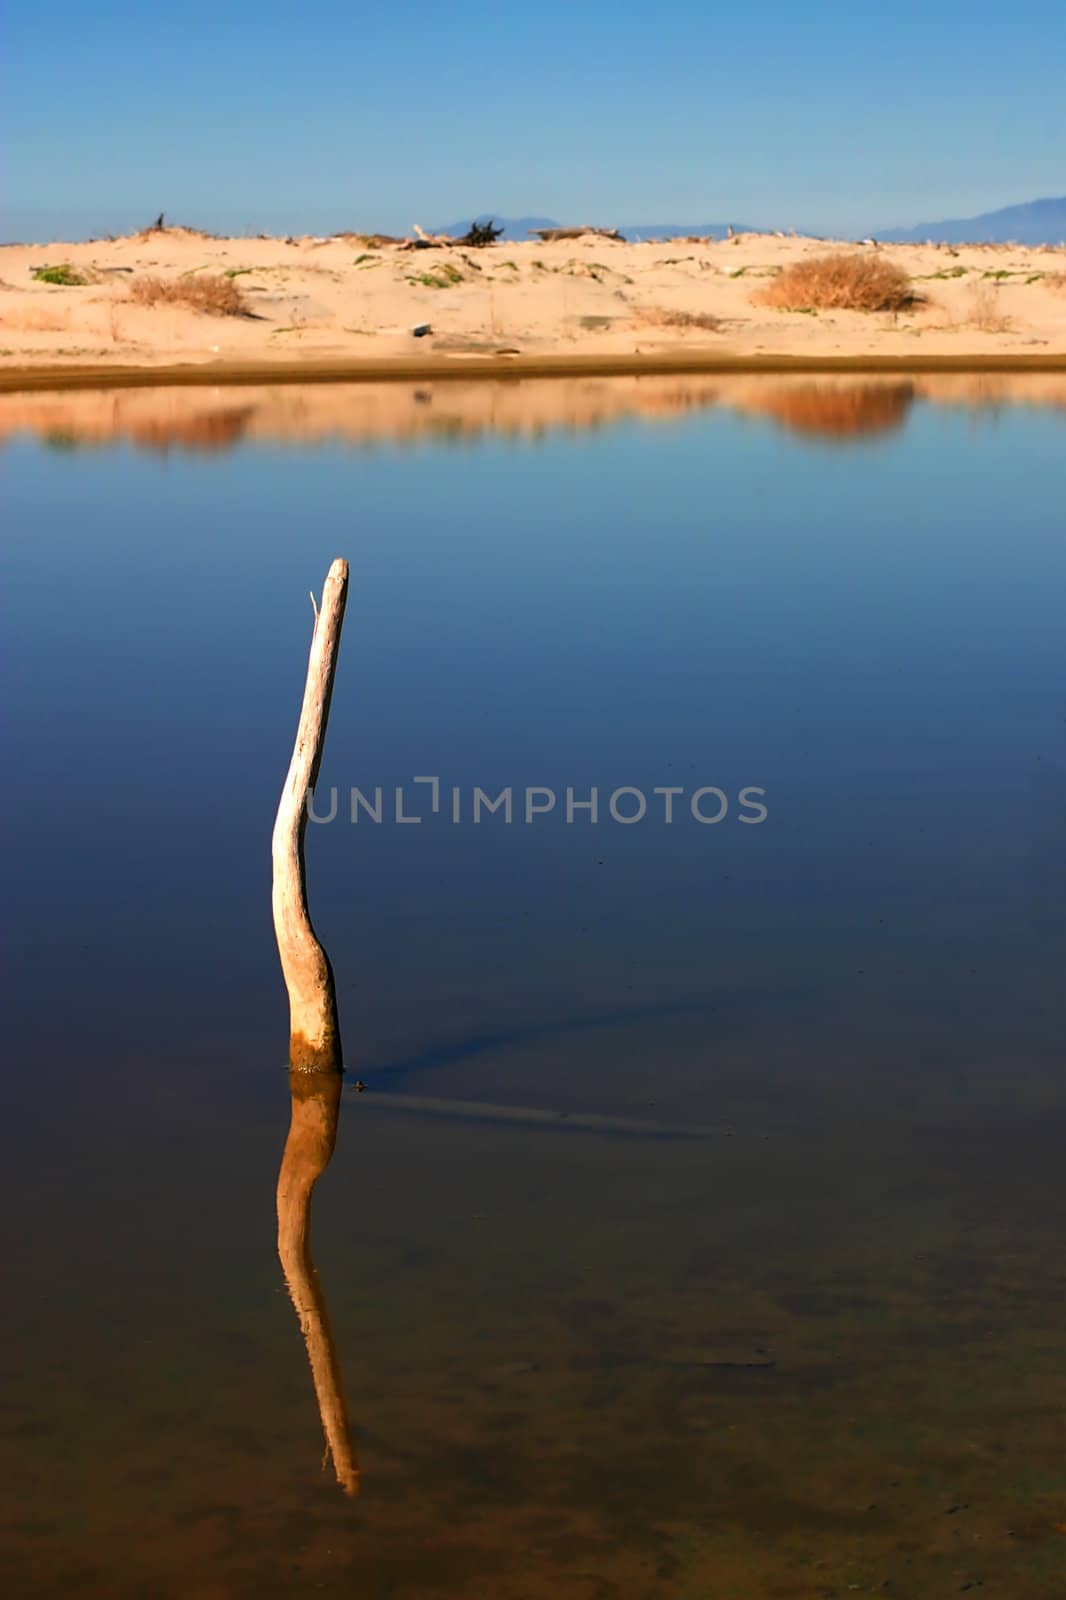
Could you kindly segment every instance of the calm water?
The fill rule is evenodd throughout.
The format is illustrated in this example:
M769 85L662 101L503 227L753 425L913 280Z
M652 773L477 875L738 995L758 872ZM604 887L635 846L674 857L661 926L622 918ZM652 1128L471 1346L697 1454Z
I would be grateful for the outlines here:
M6 603L8 1096L2 1141L7 1309L0 1325L6 1593L77 1595L467 1597L478 1600L803 1600L859 1593L1059 1600L1066 1591L1066 1082L1066 529L1062 513L1066 383L670 381L2 396ZM311 911L335 967L349 1074L335 1155L315 1195L314 1262L361 1467L360 1494L346 1497L327 1468L308 1360L275 1246L274 1189L288 1124L287 1012L270 925L268 838L296 722L312 618L309 598L336 554L351 561L351 587L318 806L339 814L307 835ZM515 813L470 818L473 789L513 789ZM719 788L730 810L713 826L692 818L690 795ZM640 822L616 823L607 801L620 788L648 797ZM382 822L348 820L351 787L382 795ZM504 1106L512 1116L447 1116L426 1101ZM552 790L556 808L524 821L525 790ZM766 821L744 824L737 795L761 789ZM566 788L601 808L564 815ZM669 825L656 786L682 789ZM396 823L394 789L422 823ZM526 1111L573 1113L561 1128Z

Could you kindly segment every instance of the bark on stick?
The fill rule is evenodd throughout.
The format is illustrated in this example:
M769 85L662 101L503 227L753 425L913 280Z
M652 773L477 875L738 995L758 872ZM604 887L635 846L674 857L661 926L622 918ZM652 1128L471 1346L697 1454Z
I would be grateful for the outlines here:
M317 780L325 738L348 585L348 563L341 558L333 562L326 579L312 637L303 701L292 758L281 796L272 838L273 882L272 906L277 944L290 1004L290 1066L296 1072L341 1071L342 1053L332 968L311 924L307 905L304 853L308 795Z

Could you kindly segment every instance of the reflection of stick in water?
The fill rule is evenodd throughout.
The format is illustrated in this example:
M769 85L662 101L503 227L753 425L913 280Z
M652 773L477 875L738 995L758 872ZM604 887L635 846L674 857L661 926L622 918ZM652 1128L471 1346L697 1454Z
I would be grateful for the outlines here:
M291 1124L282 1160L277 1189L278 1252L289 1291L305 1340L328 1453L340 1487L352 1497L358 1493L359 1473L343 1391L341 1373L329 1325L325 1299L310 1251L311 1197L316 1180L329 1163L335 1142L342 1082L340 1073L295 1073L291 1073L292 1099Z
M310 1251L311 1199L315 1183L330 1160L335 1143L342 1083L342 1059L334 980L328 957L315 936L307 908L304 857L307 795L317 780L326 729L347 591L348 563L338 559L331 566L316 613L302 707L292 758L279 805L273 836L273 914L280 959L290 1003L290 1049L291 1123L279 1173L277 1193L278 1254L306 1344L328 1452L341 1488L352 1496L358 1491L358 1472L336 1354L323 1295Z
M280 959L290 1003L290 1066L297 1071L341 1070L342 1058L333 976L329 961L312 928L307 907L304 864L304 837L307 819L306 800L317 779L324 742L347 591L348 563L340 558L332 563L323 590L321 609L316 612L303 701L292 758L280 801L273 834L273 914Z

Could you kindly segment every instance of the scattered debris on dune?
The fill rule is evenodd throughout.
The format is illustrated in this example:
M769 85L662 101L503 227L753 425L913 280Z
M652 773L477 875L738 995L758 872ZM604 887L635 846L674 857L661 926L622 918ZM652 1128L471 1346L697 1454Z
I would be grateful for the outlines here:
M624 236L616 230L589 226L579 226L575 227L556 227L530 230L531 234L547 243L578 239L590 235L621 243L626 243Z

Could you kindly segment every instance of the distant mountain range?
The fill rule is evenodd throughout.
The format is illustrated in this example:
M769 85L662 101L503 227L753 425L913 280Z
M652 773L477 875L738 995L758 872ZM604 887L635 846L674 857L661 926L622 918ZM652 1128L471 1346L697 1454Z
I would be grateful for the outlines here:
M871 236L887 242L1017 242L1025 245L1066 243L1066 196L1038 199L969 218L927 222L908 227L873 228L853 235L857 238ZM0 222L0 241L85 239L133 231L155 213L155 206L95 209L24 208L8 209ZM318 209L273 207L269 213L258 213L240 224L237 234L248 237L262 229L282 237L291 232L328 232L347 223L347 228L370 232L376 224L374 217L344 218L333 211L326 217ZM752 224L743 219L709 223L616 223L614 216L566 216L564 223L591 223L618 228L629 239L658 240L689 235L716 239L725 238L730 222L735 232L752 231ZM561 226L559 219L541 215L511 216L481 212L475 217L469 214L435 230L458 236L466 232L473 221L493 220L504 227L503 241L525 241L531 238L531 230ZM217 209L207 214L180 218L223 233L234 228L233 219ZM774 232L778 222L763 218L762 231Z
M890 242L921 242L928 240L952 243L975 242L1016 242L1022 244L1058 244L1066 241L1066 197L1040 199L990 212L969 219L924 223L911 228L888 229L875 233L875 237Z
M1066 242L1066 197L1039 199L966 219L923 223L913 227L872 230L872 236L887 242L1017 242L1021 244L1058 244ZM719 239L727 235L729 225L725 223L621 224L618 229L628 238L654 240L687 235ZM562 226L556 219L539 216L510 218L494 213L480 213L477 218L467 218L435 230L456 235L464 233L475 219L482 223L490 218L504 229L502 239L514 241L529 239L532 230ZM750 231L750 225L735 221L732 225L735 232Z

